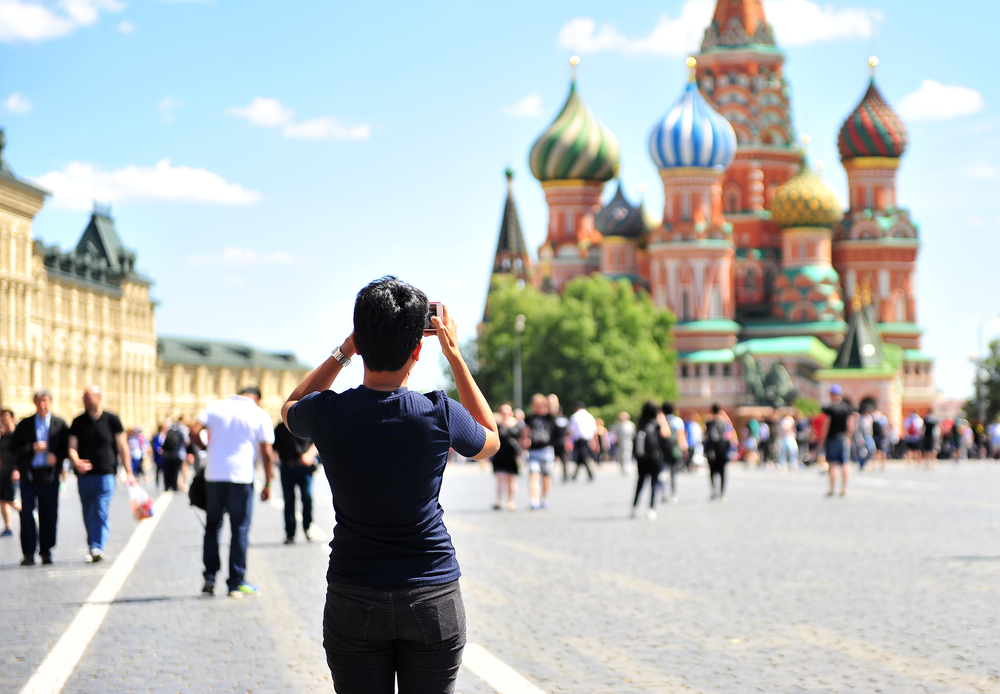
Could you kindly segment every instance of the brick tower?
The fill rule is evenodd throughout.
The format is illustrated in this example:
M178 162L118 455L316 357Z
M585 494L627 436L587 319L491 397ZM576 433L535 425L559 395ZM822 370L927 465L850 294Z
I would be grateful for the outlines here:
M600 267L599 245L603 236L595 229L594 216L600 209L600 199L606 183L615 176L619 161L619 145L617 139L595 116L579 96L575 71L579 60L575 55L571 60L573 74L568 97L560 113L546 131L535 142L528 157L532 173L541 182L549 209L548 237L538 251L542 287L558 291L573 277L598 271Z
M689 57L690 80L679 101L654 127L649 140L650 155L659 170L665 197L662 224L652 232L648 245L650 288L655 304L669 308L679 318L675 333L678 352L730 348L736 343L739 326L734 320L735 305L731 280L735 253L731 225L724 219L722 205L722 181L736 151L736 135L731 124L705 101L695 81L696 61Z
M790 113L789 89L783 73L784 56L776 46L760 0L718 0L712 21L706 30L697 62L697 78L702 92L711 105L731 123L736 133L738 145L735 159L722 180L722 203L726 219L732 223L736 255L735 277L737 314L738 319L766 318L770 313L773 286L780 264L781 234L767 213L774 189L788 181L798 170L801 154L796 144Z

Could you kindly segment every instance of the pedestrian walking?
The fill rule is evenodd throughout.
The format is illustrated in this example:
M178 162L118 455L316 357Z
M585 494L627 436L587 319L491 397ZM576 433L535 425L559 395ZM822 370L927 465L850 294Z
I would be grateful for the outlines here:
M634 459L634 439L636 432L636 426L631 420L628 412L623 411L619 413L618 420L612 427L614 435L616 439L615 457L621 467L622 475L627 475Z
M145 443L144 438L139 430L135 428L131 428L127 430L127 443L130 456L131 469L135 478L144 477L143 464L145 456Z
M179 480L185 477L185 470L192 446L188 429L180 422L176 422L168 427L163 435L162 452L164 475L164 490L179 490Z
M16 496L17 489L19 482L19 475L17 471L16 457L11 447L15 425L13 411L6 409L0 412L0 512L4 525L4 529L0 537L9 537L13 535L11 522L12 510L20 511Z
M665 417L653 401L643 404L639 421L636 427L634 446L638 477L631 512L632 519L637 516L642 491L648 478L651 491L649 509L647 513L647 520L656 520L657 514L655 509L660 485L660 475L663 469L663 448L659 439L670 437L670 428Z
M561 463L563 483L569 482L569 475L568 468L571 451L567 450L569 419L563 414L559 399L556 394L551 394L547 396L548 410L553 419L552 436L552 446L555 459Z
M497 452L490 458L496 480L496 501L493 506L493 510L500 510L505 507L510 511L516 510L515 498L517 491L517 477L519 470L518 461L522 452L520 444L523 425L515 416L510 404L504 403L500 408L496 419L500 446ZM506 507L503 499L506 494Z
M590 464L593 459L593 455L599 452L598 430L596 420L592 414L587 411L583 402L577 402L574 407L574 412L569 421L568 432L572 440L575 467L572 479L575 481L582 467L586 469L589 481L593 482L594 474Z
M777 465L782 471L786 471L793 467L798 467L798 458L799 454L796 436L797 431L795 418L790 415L786 415L778 422L778 433L780 438L778 444Z
M216 576L220 569L219 538L224 516L229 515L231 535L227 584L229 598L240 598L259 595L260 590L245 580L249 529L252 521L254 469L257 453L263 461L265 481L261 494L261 501L269 500L274 458L274 432L270 418L259 406L261 394L256 386L245 386L235 396L209 404L190 427L190 438L195 441L203 430L208 432L207 458L205 471L207 508L203 552L204 576L203 595L214 595Z
M726 467L730 458L730 451L735 441L735 432L729 417L719 404L713 404L711 408L711 414L706 423L705 448L710 473L711 499L726 502ZM716 489L716 477L719 477L719 485Z
M69 430L68 456L76 472L89 553L86 557L87 562L101 562L104 557L104 551L110 535L109 510L115 487L115 476L120 459L129 485L136 482L131 465L131 457L125 431L119 418L116 414L104 410L102 392L99 386L90 386L84 391L83 400L85 412L73 420Z
M669 474L669 483L670 495L667 500L665 485L662 488L665 500L675 506L678 502L676 477L686 458L688 447L683 420L676 414L674 404L670 402L664 402L661 409L669 427L670 435L660 440L663 447L664 474Z
M310 541L320 537L312 526L313 512L313 494L312 490L314 473L318 466L316 462L317 450L310 440L297 437L290 432L282 420L274 429L274 449L279 462L279 472L284 504L285 544L294 544L296 529L296 489L298 489L301 505L302 530L305 538Z
M22 420L16 426L11 443L11 449L16 457L21 495L20 536L23 558L21 566L34 565L36 548L43 564L52 564L51 550L56 545L60 474L62 463L68 456L69 428L64 420L51 413L52 394L43 389L34 395L35 414ZM37 524L33 515L37 507Z
M155 471L154 486L158 487L161 479L164 475L163 445L167 429L166 423L158 423L156 429L156 433L151 437L150 444L150 448Z
M553 443L556 427L555 417L549 412L549 399L539 393L532 396L532 414L526 416L521 446L528 451L530 502L530 509L535 510L547 508L547 500L551 488L555 454Z
M841 397L843 392L839 385L835 384L830 387L830 397L831 403L822 410L826 416L820 438L824 443L825 455L829 470L829 490L827 496L832 497L835 492L835 484L838 473L841 478L841 496L845 496L850 474L850 453L854 422L852 417L853 407Z
M331 547L327 600L324 615L324 645L337 693L392 694L396 680L400 692L453 693L466 640L465 608L458 579L461 573L438 499L449 447L465 457L482 460L498 452L500 443L495 417L462 358L455 323L444 304L430 320L450 368L460 402L439 391L422 395L405 387L412 370L421 356L422 337L430 309L425 294L392 277L370 283L356 296L353 333L292 392L281 413L292 433L315 442L331 485L337 522ZM364 385L338 393L329 389L355 353L364 358Z

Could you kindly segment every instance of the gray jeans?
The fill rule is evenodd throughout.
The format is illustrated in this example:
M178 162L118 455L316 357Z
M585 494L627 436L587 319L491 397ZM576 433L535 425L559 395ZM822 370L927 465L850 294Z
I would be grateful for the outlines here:
M446 584L389 590L329 584L324 617L324 645L337 694L394 694L394 679L398 681L399 694L450 694L454 691L466 638L466 616L459 582L455 580Z

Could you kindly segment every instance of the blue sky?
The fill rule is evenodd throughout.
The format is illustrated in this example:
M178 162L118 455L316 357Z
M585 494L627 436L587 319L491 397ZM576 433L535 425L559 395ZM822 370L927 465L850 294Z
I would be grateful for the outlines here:
M35 236L67 247L77 242L93 199L111 203L123 241L139 252L139 266L156 281L158 332L246 341L318 364L349 331L353 296L368 280L394 273L452 306L464 336L472 336L482 310L505 190L503 168L514 166L522 224L532 248L542 243L547 218L543 194L526 167L529 146L557 113L567 93L570 55L580 52L579 84L583 98L622 143L622 179L633 200L644 182L646 206L660 211L663 195L645 145L650 126L673 104L685 84L684 52L699 42L712 0L667 0L659 2L356 3L207 0L0 0L0 125L6 128L10 166L56 193L36 219ZM787 61L797 132L811 134L810 156L828 162L824 176L844 200L846 179L836 157L836 131L867 88L868 55L879 55L879 87L907 122L911 143L900 170L898 200L910 209L923 235L918 285L925 350L936 356L937 384L949 397L967 396L979 321L998 312L1000 121L993 29L1000 21L1000 2L937 3L896 0L764 0ZM428 389L442 381L437 351L431 348L414 384ZM999 319L987 325L986 336L1000 336ZM360 368L352 369L344 385L360 380Z

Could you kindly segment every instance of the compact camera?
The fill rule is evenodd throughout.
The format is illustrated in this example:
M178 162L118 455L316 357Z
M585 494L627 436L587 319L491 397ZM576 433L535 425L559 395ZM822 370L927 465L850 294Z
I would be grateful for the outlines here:
M437 331L431 321L432 316L436 316L443 319L444 313L444 306L442 302L429 302L429 311L425 318L423 332L424 336L436 335Z

